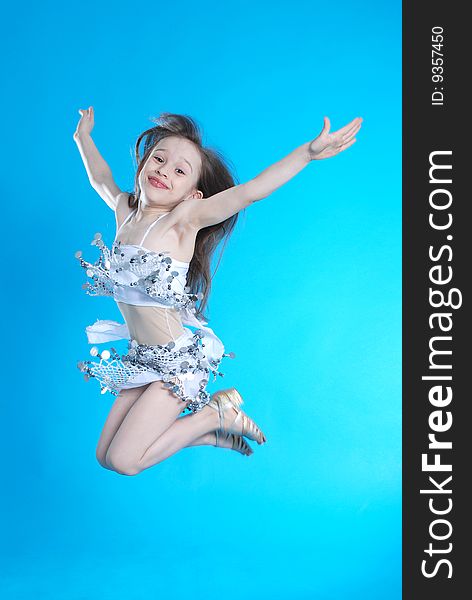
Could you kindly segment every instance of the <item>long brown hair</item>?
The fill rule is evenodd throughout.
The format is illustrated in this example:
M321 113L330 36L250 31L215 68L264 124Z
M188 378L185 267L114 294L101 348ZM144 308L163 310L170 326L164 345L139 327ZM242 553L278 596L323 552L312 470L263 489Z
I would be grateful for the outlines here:
M236 185L235 179L231 172L227 162L218 150L203 146L201 131L195 120L188 116L169 113L163 113L156 119L151 119L157 125L145 131L138 138L135 145L135 155L137 166L134 185L134 192L129 194L128 202L131 209L138 206L141 191L139 183L139 176L155 145L161 140L170 136L175 136L187 139L196 145L200 153L202 161L201 171L197 186L205 198ZM222 253L229 237L235 226L238 214L214 225L199 229L196 239L194 254L190 263L187 278L187 285L194 294L201 293L202 297L197 308L197 313L204 318L203 312L207 305L211 288L211 281L219 265ZM211 259L214 251L224 238L224 242L215 271L211 276ZM144 139L143 154L140 153L140 145Z

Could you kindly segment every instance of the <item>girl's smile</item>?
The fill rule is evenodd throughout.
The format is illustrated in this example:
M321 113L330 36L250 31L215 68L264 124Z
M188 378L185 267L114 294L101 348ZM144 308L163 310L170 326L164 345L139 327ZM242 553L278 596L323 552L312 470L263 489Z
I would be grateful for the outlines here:
M153 187L167 189L169 189L169 186L165 184L162 180L157 177L153 176L149 176L148 179L150 183Z

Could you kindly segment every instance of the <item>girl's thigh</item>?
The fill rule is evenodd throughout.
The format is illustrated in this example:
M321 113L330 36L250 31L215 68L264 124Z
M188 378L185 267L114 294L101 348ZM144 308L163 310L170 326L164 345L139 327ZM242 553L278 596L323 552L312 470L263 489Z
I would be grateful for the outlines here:
M136 388L122 389L116 399L108 415L99 439L96 451L96 455L99 462L103 464L110 444L126 416L131 408L141 395L150 385L147 384Z

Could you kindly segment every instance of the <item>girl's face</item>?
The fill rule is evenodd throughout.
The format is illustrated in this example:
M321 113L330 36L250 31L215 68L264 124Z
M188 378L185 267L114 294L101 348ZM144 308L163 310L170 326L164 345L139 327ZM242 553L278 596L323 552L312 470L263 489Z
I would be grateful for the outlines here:
M164 204L171 209L181 202L191 197L198 198L203 197L202 193L196 189L202 165L200 153L195 145L187 139L171 136L163 139L158 142L151 153L139 176L139 183L142 191L149 204L157 203L161 205Z

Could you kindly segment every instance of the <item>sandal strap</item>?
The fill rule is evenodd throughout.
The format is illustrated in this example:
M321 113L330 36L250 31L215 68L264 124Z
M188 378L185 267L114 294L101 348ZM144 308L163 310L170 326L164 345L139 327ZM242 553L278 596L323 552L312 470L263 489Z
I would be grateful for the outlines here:
M234 435L236 434L231 434L232 438L232 449L237 451L240 452L244 450L245 452L243 453L246 453L248 449L250 449L249 445L247 443L242 436Z
M234 428L238 421L240 421L241 432L239 434L239 426L237 436L245 436L261 443L264 441L264 435L256 423L239 408L240 403L235 404L229 395L225 391L221 391L213 398L210 404L214 409L218 411L219 421L219 432L229 434L229 429ZM225 411L230 409L236 413L230 424L225 429L224 422L224 415ZM218 433L217 435L217 445L218 443Z
M217 405L219 417L219 426L223 431L224 419L224 413L223 409L222 404L219 398L218 397Z

